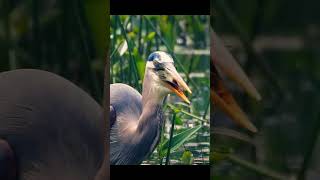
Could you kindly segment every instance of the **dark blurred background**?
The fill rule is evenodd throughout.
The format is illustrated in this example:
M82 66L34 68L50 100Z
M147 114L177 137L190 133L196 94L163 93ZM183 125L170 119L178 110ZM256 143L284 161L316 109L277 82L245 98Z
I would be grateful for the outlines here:
M49 0L45 1L35 0L0 0L0 72L22 68L29 68L46 70L60 75L73 82L86 91L102 105L103 88L104 66L107 52L109 28L108 19L109 10L107 1L103 0Z
M247 131L236 126L222 113L218 111L211 115L212 126L218 129L213 129L211 137L213 150L212 155L212 179L302 179L315 180L320 179L320 138L318 138L320 129L320 113L319 109L320 101L320 18L319 8L320 1L314 0L299 1L295 0L244 0L240 1L228 0L212 0L211 7L211 25L216 32L223 40L225 44L241 65L255 85L263 98L261 102L255 102L240 89L230 82L228 86L241 106L260 131L256 134L251 134ZM222 127L227 128L226 132Z

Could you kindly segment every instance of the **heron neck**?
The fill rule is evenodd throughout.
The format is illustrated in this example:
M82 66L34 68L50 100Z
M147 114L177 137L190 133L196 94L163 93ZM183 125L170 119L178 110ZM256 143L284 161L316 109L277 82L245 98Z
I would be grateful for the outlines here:
M126 124L127 126L126 130L130 130L131 133L126 134L126 137L122 137L126 144L130 144L130 146L125 150L128 155L131 159L130 159L133 164L139 164L147 157L152 153L156 146L159 142L160 138L160 131L163 123L162 112L162 103L165 96L160 94L157 90L157 86L154 82L147 70L143 83L142 98L142 111L139 117L138 121L130 121L135 123L134 128L128 123ZM136 153L134 155L130 155L131 151Z
M145 93L143 91L142 96L142 104L143 110L147 109L148 108L158 106L162 106L164 99L165 96L164 96L157 94L153 94L157 92L151 93L153 92Z
M142 112L140 116L139 121L138 129L141 130L145 127L145 124L152 125L150 124L155 125L161 123L160 121L159 123L159 117L161 117L162 110L162 106L165 95L159 88L160 88L153 80L151 76L150 77L147 71L143 82L142 101Z
M143 108L142 113L139 119L138 124L136 131L136 135L138 135L134 138L137 140L138 146L136 147L145 147L141 149L139 149L140 156L144 159L150 155L152 153L156 146L159 142L160 138L160 134L163 123L164 122L162 112L162 104L160 104L156 101L147 100L144 104Z
M140 117L138 123L135 133L132 134L131 138L130 143L134 144L134 147L131 147L131 153L132 151L136 152L135 156L132 158L137 158L135 163L139 164L145 159L152 153L159 142L160 138L161 127L162 127L164 121L162 115L162 107L163 106L154 104L153 102L149 105L148 101L145 105L146 108L143 109Z
M156 82L152 79L152 75L148 74L151 72L146 71L143 83L142 97L142 101L143 109L152 106L162 105L164 99L166 95L166 94Z

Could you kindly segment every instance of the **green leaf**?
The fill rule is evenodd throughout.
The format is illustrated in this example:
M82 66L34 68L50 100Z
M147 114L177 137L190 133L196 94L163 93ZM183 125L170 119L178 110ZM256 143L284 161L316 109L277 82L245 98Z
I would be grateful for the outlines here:
M156 33L157 32L150 32L147 36L147 40L150 41L155 37Z
M177 117L176 115L175 120L175 124L178 125L183 125L183 121L182 121L181 117Z
M182 132L176 135L174 135L171 141L171 152L174 152L176 150L187 141L191 138L191 136L195 134L196 132L200 130L202 126L196 126L196 127L185 130ZM169 140L166 140L163 145L161 149L161 155L164 156L167 152L167 151L169 144Z
M173 104L180 107L190 108L190 105L189 105L184 102L177 102Z
M213 151L211 155L211 162L212 160L215 164L216 163L220 161L224 160L228 158L228 154L230 153L227 152L223 153L221 152Z
M227 159L229 154L233 152L233 149L228 147L222 146L218 147L215 147L211 153L210 160L211 162L216 163L223 160Z
M142 56L140 54L137 47L136 46L133 50L133 56L134 56L136 61L135 62L137 67L138 73L140 79L143 79L145 70L146 63Z
M188 165L192 165L193 163L194 158L192 152L191 152L187 150L185 151L184 152L181 158L182 164Z
M180 112L180 109L169 103L167 103L167 107L168 107L173 111L175 112L173 113L177 113Z

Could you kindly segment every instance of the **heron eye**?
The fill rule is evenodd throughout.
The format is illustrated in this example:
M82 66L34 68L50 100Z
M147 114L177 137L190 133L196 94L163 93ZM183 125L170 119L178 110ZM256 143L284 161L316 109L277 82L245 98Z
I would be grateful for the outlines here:
M158 61L154 61L154 66L156 71L164 70L163 64L159 63Z
M156 71L163 71L164 69L164 67L162 65L158 64L155 66Z

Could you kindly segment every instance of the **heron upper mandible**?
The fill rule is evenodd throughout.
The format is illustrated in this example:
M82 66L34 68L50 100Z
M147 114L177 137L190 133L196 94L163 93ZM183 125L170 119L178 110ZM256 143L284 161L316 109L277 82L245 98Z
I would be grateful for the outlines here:
M110 157L112 165L130 165L139 164L151 154L159 142L160 136L160 131L163 123L162 106L165 96L172 92L179 96L183 100L188 103L190 102L183 92L185 90L191 93L191 91L185 82L181 77L175 68L173 59L168 53L161 51L156 51L149 56L147 61L143 83L142 95L135 89L125 84L118 83L110 85Z
M58 180L105 180L107 168L105 141L106 137L102 107L84 91L69 81L55 74L46 71L27 69L19 69L0 73L0 180Z
M224 46L220 39L212 29L211 30L211 66L211 84L211 98L214 103L223 111L231 117L231 119L241 126L253 132L257 132L257 128L250 122L246 114L241 109L232 95L227 89L224 84L216 68L216 65L229 77L241 86L249 95L257 100L261 100L261 96L251 82L245 73L229 52Z

